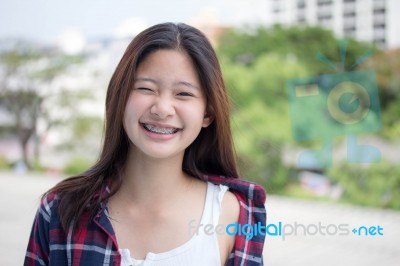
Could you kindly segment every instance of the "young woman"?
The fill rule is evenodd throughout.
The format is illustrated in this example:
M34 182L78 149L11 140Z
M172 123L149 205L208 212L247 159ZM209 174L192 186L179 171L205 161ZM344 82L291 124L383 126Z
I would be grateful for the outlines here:
M95 165L80 175L66 179L47 192L43 198L35 219L27 251L24 265L219 265L261 265L265 231L257 234L254 225L265 226L265 192L261 186L237 178L238 174L233 148L229 117L229 103L216 54L205 36L195 28L184 24L165 23L150 27L135 37L126 50L111 79L107 90L104 145L100 157Z

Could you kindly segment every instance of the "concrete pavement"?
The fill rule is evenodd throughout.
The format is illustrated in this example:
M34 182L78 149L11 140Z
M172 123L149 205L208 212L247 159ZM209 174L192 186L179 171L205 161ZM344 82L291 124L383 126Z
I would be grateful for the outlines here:
M400 265L400 212L335 204L298 200L275 196L267 198L268 223L279 224L279 221L287 225L286 232L294 232L283 239L281 236L267 236L264 255L266 265L281 266L294 265L299 266L305 265L309 266L320 265L328 266L332 265L351 266L373 266L377 265L386 266ZM377 230L379 225L381 229L381 236ZM364 228L358 229L362 226L368 229L367 234ZM297 236L294 229L297 223ZM359 230L353 234L352 229Z
M279 229L279 221L287 234L297 226L297 235L286 235L285 239L281 236L267 236L264 255L266 265L279 266L283 265L288 266L294 265L298 266L331 265L351 266L358 265L366 266L371 265L391 266L400 265L400 212L314 202L298 200L275 196L271 196L267 198L268 223L276 225ZM41 194L61 179L56 177L46 177L31 174L21 175L0 172L0 207L1 211L0 220L0 266L22 265L26 247L34 216ZM350 231L354 228L358 229L362 226L369 228L375 226L375 235L366 235L363 230L360 236ZM378 235L377 226L381 226L383 235ZM272 225L268 231L274 233ZM343 236L338 233L347 233Z
M23 261L28 240L32 225L33 220L40 200L40 196L49 188L58 182L61 178L53 177L43 177L42 175L26 174L17 174L0 172L0 258L0 265L4 266L23 265Z

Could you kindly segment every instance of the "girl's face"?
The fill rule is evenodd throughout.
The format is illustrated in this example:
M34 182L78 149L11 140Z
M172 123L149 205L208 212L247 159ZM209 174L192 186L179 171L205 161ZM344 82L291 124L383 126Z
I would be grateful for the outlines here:
M181 51L161 49L150 54L140 63L135 74L134 84L125 108L124 119L124 128L132 143L131 152L155 158L168 158L178 156L183 156L185 150L197 137L202 127L206 127L213 121L206 113L206 99L196 71L189 56Z

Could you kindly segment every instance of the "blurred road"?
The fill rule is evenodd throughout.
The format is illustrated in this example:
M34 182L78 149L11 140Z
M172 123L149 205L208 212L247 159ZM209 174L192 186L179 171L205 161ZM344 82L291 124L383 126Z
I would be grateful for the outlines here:
M386 266L399 265L400 259L400 212L331 204L303 201L273 196L267 198L268 223L279 224L279 222L293 226L297 223L298 227L297 236L287 235L283 241L282 236L267 236L265 250L265 264L273 266L305 266L324 265L359 266L377 265ZM61 179L34 175L17 175L0 172L0 258L0 264L5 266L22 265L25 251L34 216L41 194ZM383 235L378 235L378 231L375 231L376 235L360 236L353 234L350 230L364 226L368 227L380 225ZM337 229L340 224L349 230L347 235L333 235L334 231L341 232ZM326 235L314 234L315 229L319 226ZM309 234L305 236L302 227L303 224ZM290 228L286 226L286 233Z
M40 197L46 190L58 182L61 178L51 177L44 177L39 175L27 174L17 174L0 172L0 259L0 266L6 266L23 265L23 261L28 240L31 229L34 216L39 203Z
M298 236L287 236L284 241L281 236L267 236L264 255L266 264L274 266L292 265L301 266L306 265L310 266L319 265L329 266L333 265L350 266L374 266L378 265L385 266L400 265L400 212L317 202L296 200L280 197L268 197L267 201L268 223L278 224L280 221L293 227L297 221L298 227ZM361 234L351 232L354 228L358 229L363 225L371 231L365 236L365 230L361 228ZM339 226L349 229L346 235L339 235ZM314 234L319 223L323 230L320 230L326 235ZM309 233L305 236L304 231L300 224L306 227ZM378 226L384 229L380 230L383 235L378 234ZM369 229L372 225L377 229ZM333 235L337 229L337 234Z

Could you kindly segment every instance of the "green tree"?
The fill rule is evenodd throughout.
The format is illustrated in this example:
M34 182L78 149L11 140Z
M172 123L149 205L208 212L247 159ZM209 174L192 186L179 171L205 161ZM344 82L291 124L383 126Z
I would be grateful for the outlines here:
M262 27L235 29L228 30L220 38L217 50L222 62L224 73L232 100L234 104L233 115L233 127L239 158L246 175L267 179L270 178L269 183L278 190L283 188L289 177L275 177L280 173L289 174L280 170L282 166L281 157L282 147L293 144L288 109L288 102L285 87L286 80L293 78L301 78L345 71L355 70L369 55L380 52L371 44L360 42L353 39L341 40L335 37L331 31L318 27L287 27L278 25L270 28ZM393 105L390 109L394 112L400 110ZM314 143L304 143L308 146ZM380 78L378 74L378 83Z
M378 164L372 165L367 167L354 164L344 164L339 167L330 169L327 174L332 180L339 183L344 190L344 194L342 200L350 203L368 206L389 208L400 209L400 166L393 165L385 162L381 162Z
M283 191L290 170L283 166L281 160L283 146L291 141L290 121L285 88L286 79L307 75L308 71L304 66L279 54L262 54L250 65L238 64L222 58L222 68L231 99L233 103L233 112L232 123L234 139L242 173L248 178L263 184L271 191L278 193Z
M242 64L251 64L261 55L267 53L279 54L293 60L298 60L308 68L313 74L328 73L335 71L333 68L342 69L340 43L331 31L318 27L306 27L296 26L288 27L277 25L270 28L260 26L255 28L232 29L224 33L219 40L218 53L223 56L234 62ZM352 66L357 60L362 55L369 50L376 51L373 45L356 41L353 39L347 39L346 56L344 64L347 67ZM331 66L317 59L317 55L323 55L334 64Z
M17 136L21 149L24 163L30 168L31 166L31 159L28 154L28 143L34 136L35 140L35 156L39 157L39 144L37 132L38 121L41 119L45 121L47 125L47 130L56 122L50 118L50 110L45 108L45 102L51 97L57 96L57 93L45 93L44 88L50 86L54 78L62 73L72 64L81 62L81 58L64 55L54 50L42 49L31 44L25 43L19 43L11 50L4 51L0 55L0 110L11 118L11 122L2 126L3 129L8 130Z
M400 49L394 49L396 50L391 50L379 52L369 59L366 63L362 65L362 69L370 69L374 70L378 84L378 89L381 106L381 110L384 127L383 135L388 138L393 139L399 138L400 134L400 120L399 122L400 107L399 103L400 99Z

